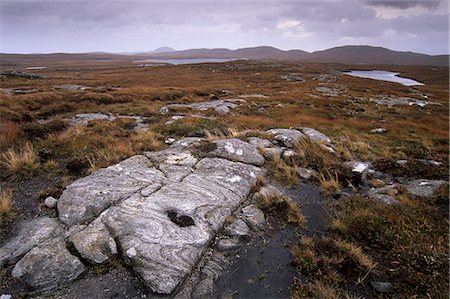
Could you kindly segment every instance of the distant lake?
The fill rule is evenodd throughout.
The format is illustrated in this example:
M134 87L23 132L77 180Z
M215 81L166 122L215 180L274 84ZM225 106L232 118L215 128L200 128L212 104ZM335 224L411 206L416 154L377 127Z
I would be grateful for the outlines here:
M175 65L186 64L210 63L221 63L225 62L243 60L248 60L245 58L227 58L223 59L217 58L190 58L186 59L150 59L136 60L132 62L149 62L163 64L171 64Z
M343 75L344 74L356 77L366 78L386 81L399 83L405 85L405 86L424 85L423 83L407 78L396 76L400 73L391 72L387 71L380 71L376 70L368 71L353 70L348 72L343 72Z
M48 67L46 66L34 66L32 67L26 67L27 70L36 70L45 69Z

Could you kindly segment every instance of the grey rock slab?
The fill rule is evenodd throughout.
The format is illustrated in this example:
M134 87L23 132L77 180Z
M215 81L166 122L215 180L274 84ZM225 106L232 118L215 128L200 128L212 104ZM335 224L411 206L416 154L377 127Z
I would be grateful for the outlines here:
M274 142L278 142L285 146L290 148L292 147L298 142L305 137L305 135L299 131L294 129L271 129L267 131L268 133L273 135Z
M314 142L327 143L325 144L331 143L331 139L327 136L324 134L313 128L305 127L301 127L303 128L300 128L303 134L307 135L310 139L310 140Z
M262 155L267 159L272 159L275 157L280 157L282 156L284 151L285 151L283 148L275 147L271 148L264 148L262 151Z
M260 166L264 164L264 158L259 152L256 146L236 138L226 139L218 140L214 142L218 147L213 151L210 154L216 157L228 159L234 161L246 163Z
M394 205L399 204L399 201L397 200L393 197L389 195L378 193L371 193L369 196L370 199L374 200L387 205Z
M187 108L195 110L206 111L210 109L214 109L217 112L221 114L227 114L230 110L235 108L239 106L246 101L242 99L227 99L225 100L218 100L188 104L173 104L165 106L160 109L160 114L168 114L171 110L176 109L183 108Z
M372 165L368 162L354 161L346 161L348 162L344 162L342 165L344 168L357 173L362 173L368 170L371 166Z
M265 218L264 214L259 208L252 204L245 207L241 210L243 220L254 230L258 230L262 229L265 224Z
M61 225L56 219L44 216L29 221L23 222L19 224L15 235L0 248L0 267L7 263L8 264L14 263L34 247L47 240L63 234L63 229Z
M110 234L106 227L101 220L101 216L87 227L71 236L70 240L80 255L94 264L101 264L108 260L117 253L117 246L115 241Z
M145 283L149 287L156 293L171 294L175 289L191 272L201 257L203 252L230 214L250 192L251 187L256 183L257 177L264 172L252 165L216 158L205 158L196 164L196 170L179 182L172 182L146 197L138 193L125 200L119 205L110 208L102 214L102 220L122 250L124 258Z
M16 264L12 271L12 276L21 280L33 288L43 291L49 291L60 287L74 280L85 271L85 267L78 258L70 254L63 239L57 238L45 242L32 249Z
M259 200L257 199L264 198L279 197L284 195L283 191L279 188L273 185L272 185L269 184L262 187L254 194L253 198Z
M110 206L123 200L145 187L156 190L160 188L166 179L163 173L152 166L150 161L144 156L137 155L129 158L115 165L99 170L84 178L77 180L66 188L63 193L58 202L59 219L69 226L92 220Z
M429 198L433 196L435 191L446 184L448 182L441 180L437 180L417 179L419 180L414 180L410 181L405 185L406 189L410 192L413 197L418 197Z

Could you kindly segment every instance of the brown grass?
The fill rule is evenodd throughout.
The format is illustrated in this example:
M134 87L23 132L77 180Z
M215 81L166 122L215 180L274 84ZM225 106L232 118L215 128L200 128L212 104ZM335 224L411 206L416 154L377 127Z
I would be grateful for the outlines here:
M329 192L335 192L340 190L340 183L338 174L336 172L324 171L326 172L321 172L317 177L320 186Z
M343 237L364 246L380 264L379 268L389 274L389 281L393 282L400 297L406 297L415 296L433 298L448 298L448 242L448 226L442 215L434 208L422 201L416 200L403 200L401 205L389 206L359 197L352 197L344 200L337 205L341 215L331 224L331 229Z
M11 190L7 190L5 191L0 191L0 224L1 224L7 219L13 215L13 203L12 198L13 200L13 194Z
M259 204L260 208L267 214L271 215L275 217L283 220L288 223L296 225L300 227L304 227L306 220L304 216L301 212L299 204L295 203L289 198L285 196L264 196L260 198Z
M40 165L38 157L34 150L32 143L27 143L22 149L17 151L10 149L2 154L2 165L10 172L14 174L25 173L29 173L37 169Z

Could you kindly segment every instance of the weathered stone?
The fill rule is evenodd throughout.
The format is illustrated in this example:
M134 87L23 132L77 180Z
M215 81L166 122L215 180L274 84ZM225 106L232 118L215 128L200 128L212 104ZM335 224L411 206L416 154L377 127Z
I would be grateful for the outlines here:
M254 230L259 230L264 226L265 222L265 217L263 212L258 208L254 205L253 204L248 206L247 206L242 209L242 216L244 221Z
M219 140L214 142L218 147L210 153L213 155L220 158L225 158L234 161L246 163L260 166L260 165L264 164L264 158L259 152L256 146L236 138Z
M70 239L73 244L75 248L80 254L84 258L95 264L100 264L106 261L114 255L117 254L117 248L116 244L114 240L105 226L101 221L101 215L100 218L91 223L88 227L74 234Z
M303 138L305 137L305 135L299 131L294 129L271 129L267 131L268 133L273 135L274 137L273 136L274 141L279 142L283 145L290 148L292 147Z
M244 237L249 235L250 233L249 227L247 225L243 220L239 219L235 219L235 221L234 221L224 229L224 233L231 236Z
M369 181L370 185L371 186L376 188L380 188L386 185L386 182L380 179L372 179Z
M47 240L63 234L63 229L56 219L47 217L40 217L35 219L21 223L18 227L15 236L13 237L5 244L0 249L0 267L7 263L8 264L14 263L34 247Z
M308 180L317 175L317 172L315 170L301 167L300 166L297 170L297 172L300 178L304 180Z
M50 197L47 197L44 201L45 206L49 208L53 208L56 207L57 203L57 199L53 198L55 197L48 196Z
M325 143L327 144L331 142L331 140L329 137L315 129L306 127L303 127L299 129L301 130L303 134L307 135L310 139L310 140L314 142Z
M107 210L102 217L113 236L120 244L125 259L130 263L134 270L153 291L160 293L170 294L177 286L192 270L201 256L203 251L215 234L223 225L227 216L231 213L250 192L251 187L256 183L257 177L263 173L259 168L251 165L215 158L206 158L197 163L195 171L180 182L173 182L145 198L138 194L134 195L120 204Z
M405 186L412 196L415 197L429 198L433 196L435 191L437 191L440 187L445 185L448 182L441 180L433 180L419 179L417 180L413 180L408 182Z
M80 262L78 258L70 254L66 248L64 240L60 238L49 240L37 246L27 253L15 266L12 271L12 276L21 280L33 288L43 291L49 291L65 285L75 279L85 271L84 265Z
M70 90L78 90L83 91L81 90L86 90L88 87L83 86L79 85L67 84L62 84L64 85L54 86L55 89Z
M389 282L381 282L371 281L370 283L373 288L378 292L383 293L388 293L393 291L394 286Z
M78 180L67 187L64 191L58 202L59 219L67 225L72 225L92 220L108 207L121 201L127 198L144 187L151 188L155 190L161 187L165 180L164 174L158 170L152 167L151 163L146 157L137 155L127 159L117 164L107 168L101 169L86 177Z

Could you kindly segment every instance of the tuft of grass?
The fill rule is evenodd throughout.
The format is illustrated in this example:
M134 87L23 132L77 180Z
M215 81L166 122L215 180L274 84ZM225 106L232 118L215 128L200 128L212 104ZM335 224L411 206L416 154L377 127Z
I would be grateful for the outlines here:
M299 160L296 162L304 167L309 167L321 172L326 170L331 171L341 172L341 159L335 154L331 153L321 144L312 141L308 138L303 138L297 143L296 143L294 148L298 154L294 158Z
M298 183L298 175L297 171L298 167L296 164L292 165L288 164L287 162L282 159L280 155L274 155L268 166L269 176L273 177L276 180L288 186L292 186Z
M4 191L0 191L0 224L6 219L12 215L13 213L13 204L12 200L13 194L11 190L8 190Z
M288 223L296 225L300 227L304 227L306 220L303 214L301 213L300 206L289 198L285 196L264 196L260 198L259 205L262 210L267 214L271 215Z
M338 174L339 173L335 172L334 173L327 171L323 172L322 172L317 176L320 186L329 192L335 192L340 190L340 184Z
M22 149L18 151L11 149L2 154L2 165L10 172L14 174L28 173L33 171L37 169L40 165L38 156L35 152L33 147L31 143L26 143Z

